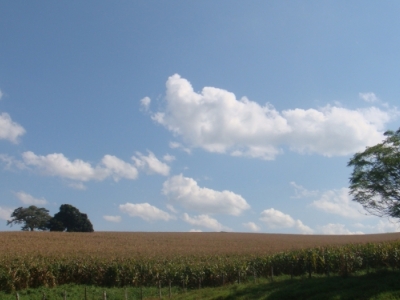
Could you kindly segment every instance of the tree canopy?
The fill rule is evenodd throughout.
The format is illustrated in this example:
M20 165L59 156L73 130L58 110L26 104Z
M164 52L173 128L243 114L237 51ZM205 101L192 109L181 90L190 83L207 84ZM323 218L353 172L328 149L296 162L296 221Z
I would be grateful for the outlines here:
M67 204L60 205L60 211L54 215L54 216L50 221L48 227L51 231L57 231L78 232L93 232L93 226L88 218L87 214L81 213L78 209L71 205Z
M374 215L400 218L400 127L396 132L390 131L385 132L386 139L383 142L371 147L367 147L365 151L355 154L351 159L347 165L354 167L350 179L350 193L353 197L353 200L359 203L370 213Z
M19 224L23 224L22 230L27 231L34 231L35 229L42 230L47 230L48 223L51 217L48 213L49 211L44 208L39 208L33 205L26 208L22 207L15 209L11 215L12 219L7 221L7 225Z

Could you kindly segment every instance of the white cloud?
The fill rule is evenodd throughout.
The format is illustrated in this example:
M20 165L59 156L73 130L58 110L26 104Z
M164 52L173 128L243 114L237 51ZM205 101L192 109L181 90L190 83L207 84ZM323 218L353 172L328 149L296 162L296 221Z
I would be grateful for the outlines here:
M308 190L302 186L297 184L294 182L290 182L290 185L294 188L295 194L295 196L290 197L293 198L306 198L318 196L319 192L320 191L314 190Z
M295 228L300 232L306 234L312 234L313 230L309 227L305 225L299 220L294 220L291 216L280 211L272 208L270 209L264 210L261 214L260 220L266 224L270 228Z
M198 229L190 229L189 232L204 232L202 230Z
M234 215L239 215L245 210L251 208L243 197L230 191L225 190L221 192L206 188L201 188L194 179L185 177L181 174L180 175L169 178L163 185L162 193L168 197L170 201L177 203L185 208L205 213L220 213Z
M176 159L175 156L167 154L163 156L163 160L167 162L171 162L175 160Z
M376 226L376 231L380 233L393 232L400 232L400 225L398 220L394 221L396 220L381 219Z
M141 152L136 152L137 157L135 156L132 157L135 163L136 167L143 169L146 173L150 174L154 174L154 173L166 176L168 176L170 169L170 167L166 164L157 159L157 158L152 152L148 151L148 155L146 156L140 153Z
M29 205L44 205L48 203L45 198L36 198L31 195L26 193L22 191L15 193L16 197L24 204Z
M133 180L137 178L138 176L138 172L136 168L132 165L123 161L123 160L111 155L105 155L102 160L102 164L106 167L107 170L111 171L112 177L113 175L114 180L118 181L119 179L124 178Z
M168 210L169 210L173 213L177 213L179 212L175 209L176 208L171 205L171 204L167 204L166 206Z
M396 115L389 111L384 111L374 107L363 109L352 110L341 107L329 105L318 109L292 109L279 112L269 103L263 106L246 98L236 99L235 95L225 90L212 87L206 87L199 93L194 92L193 88L187 80L177 75L172 75L166 82L166 105L164 110L152 115L153 120L163 125L175 135L182 137L185 143L192 147L200 147L210 152L227 153L236 156L246 156L264 159L274 159L281 151L280 146L288 146L294 151L302 153L317 153L325 156L348 155L362 150L367 146L380 142L383 138L384 125ZM177 143L169 146L180 147Z
M175 219L175 217L166 212L161 210L156 207L151 205L148 203L141 203L137 204L129 203L125 203L127 204L119 205L119 209L123 212L126 213L132 217L139 217L146 221L155 221L159 220L168 221L174 219Z
M118 223L121 222L121 216L110 216L106 215L102 217L106 220L106 221Z
M361 205L353 201L349 193L349 188L342 188L340 189L329 190L323 193L318 200L312 202L312 206L325 212L339 215L348 218L358 219L363 218L366 216L363 209Z
M12 120L9 114L5 113L1 113L0 116L0 139L5 139L10 141L13 143L18 143L18 141L19 137L25 134L26 132L24 128L20 125Z
M188 223L192 225L207 228L214 231L230 231L232 230L228 227L224 226L215 219L205 214L192 217L190 217L187 213L183 213L183 220Z
M10 220L11 215L13 211L14 210L6 207L1 207L0 205L0 219L5 220Z
M180 149L189 154L191 153L191 150L189 148L185 147L181 144L177 142L170 142L169 145L170 148L173 149Z
M112 176L116 181L122 178L131 179L136 179L138 174L137 169L132 165L127 163L112 155L105 155L98 166L93 166L89 163L79 159L71 161L61 153L56 153L43 156L37 155L30 151L22 153L23 163L28 166L35 167L46 175L56 176L72 180L83 181L97 180L100 181Z
M344 227L346 226L342 224L336 224L330 223L324 226L320 227L319 226L319 230L322 234L337 235L347 235L360 234L364 234L363 232L359 231L353 232Z
M140 100L142 108L146 111L148 111L151 103L151 99L148 97L144 97L144 98Z
M258 232L260 231L260 227L253 222L249 222L247 223L242 223L243 226L247 229L254 232Z
M373 93L371 92L367 92L369 93L359 93L359 97L363 100L369 103L379 102L380 101L378 97Z

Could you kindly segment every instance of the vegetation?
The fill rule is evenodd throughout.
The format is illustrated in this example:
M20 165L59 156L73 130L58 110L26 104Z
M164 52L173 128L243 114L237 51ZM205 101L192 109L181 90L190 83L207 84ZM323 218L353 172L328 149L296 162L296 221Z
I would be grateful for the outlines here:
M257 251L245 253L241 251L215 254L202 253L200 249L189 251L186 255L174 253L174 248L168 253L157 252L148 247L147 252L135 253L133 248L117 249L118 243L111 244L111 248L97 244L97 252L92 248L79 247L62 249L57 244L52 250L50 246L44 251L38 250L43 248L38 237L48 237L48 241L55 241L57 237L68 236L72 242L75 238L82 244L96 244L96 238L84 234L46 233L37 232L27 246L33 241L39 245L25 249L20 245L19 251L12 250L18 243L12 240L12 234L8 235L8 243L4 243L0 260L0 290L13 291L44 286L51 287L67 284L80 284L107 287L145 287L162 285L190 289L222 286L228 284L248 282L258 278L269 278L282 275L304 278L337 274L346 278L361 271L366 272L373 269L400 269L400 241L395 241L378 243L354 244L338 246L324 246L306 249L297 249L272 253ZM126 237L135 235L117 234L120 243L130 244ZM186 234L201 240L202 234ZM222 233L211 236L224 238L227 234ZM107 240L104 237L113 235L101 234L103 243ZM147 234L150 241L155 235ZM285 236L288 241L294 236ZM254 237L263 236L249 234ZM28 237L33 234L23 234ZM399 235L389 235L394 237ZM180 235L176 234L169 237Z
M386 216L396 218L400 218L400 129L395 132L391 131L385 132L386 139L383 142L372 147L367 147L365 151L360 153L356 153L349 162L347 166L353 166L354 168L350 178L350 194L353 195L355 201L361 204L366 210L372 214L380 216Z
M92 224L88 218L86 214L80 212L78 209L71 205L67 204L60 205L60 211L54 215L54 216L49 222L48 228L52 231L57 231L78 232L94 232Z
M30 206L27 208L20 207L14 210L11 216L13 218L7 221L7 225L19 224L23 224L22 229L24 231L34 231L35 229L42 230L58 231L77 232L93 232L93 226L86 214L81 213L78 209L71 205L67 204L60 205L60 211L52 217L48 214L48 210L44 208L38 208L35 206Z
M102 299L105 291L108 300L158 299L161 292L162 299L169 298L171 292L171 298L177 300L211 299L226 300L239 300L250 299L254 300L275 299L349 299L400 299L400 288L398 284L399 271L381 270L373 270L369 273L359 272L352 276L344 278L340 276L333 275L329 277L325 276L313 276L312 278L296 277L292 279L288 276L275 277L274 281L264 278L257 278L255 283L252 278L247 282L216 287L199 289L198 287L186 290L181 287L173 287L170 291L168 286L162 286L160 291L156 285L143 288L138 287L108 288L85 285L63 285L53 288L26 289L18 292L20 300L43 300L43 293L47 299L63 299L64 294L68 300L84 300L85 290L87 299ZM0 300L15 300L15 293L0 293Z
M22 229L24 231L34 231L35 229L42 230L46 230L48 223L51 218L49 214L47 209L43 208L39 208L33 205L26 208L20 207L14 210L11 216L12 219L7 221L7 225L19 224L23 224Z

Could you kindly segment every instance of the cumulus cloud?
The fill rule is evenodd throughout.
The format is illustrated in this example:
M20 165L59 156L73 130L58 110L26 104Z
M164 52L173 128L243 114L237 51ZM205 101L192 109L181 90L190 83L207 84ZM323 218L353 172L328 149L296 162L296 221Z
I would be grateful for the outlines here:
M249 222L247 223L243 223L242 225L247 229L254 232L259 232L261 228L256 224L253 222Z
M9 114L5 113L1 113L0 116L0 139L3 139L8 140L15 144L19 142L19 137L25 134L26 132L24 128L20 125L12 120Z
M111 155L105 155L102 160L102 163L114 179L115 180L117 181L122 178L134 180L138 177L138 172L136 168L132 165L123 161L123 160Z
M117 181L122 178L134 180L138 177L138 171L134 166L112 155L105 155L98 166L93 166L88 162L78 159L71 161L61 153L56 153L43 156L37 155L30 151L22 153L23 163L27 166L34 167L41 171L44 175L56 176L68 179L86 182L86 181L95 180L101 181L111 176Z
M315 109L302 109L296 108L279 112L271 104L261 105L244 97L239 99L232 93L222 89L211 87L204 87L200 93L195 92L190 82L176 74L168 78L166 85L166 104L164 109L152 115L153 120L164 126L176 136L180 136L189 147L198 147L210 152L227 153L236 156L249 156L269 160L273 159L282 152L281 147L288 146L291 150L303 153L315 153L326 156L347 155L362 150L367 146L376 144L383 139L384 124L390 121L394 116L390 111L384 111L374 107L352 110L337 106L327 106Z
M342 224L337 224L329 223L329 224L319 227L319 231L323 234L336 235L346 235L361 234L365 234L361 231L359 231L353 232L349 230Z
M141 152L136 152L137 156L133 156L132 159L134 160L136 167L137 167L145 171L146 173L151 174L158 174L166 176L168 176L170 169L170 167L166 164L160 161L152 152L148 151L148 155L146 156L140 153Z
M140 100L142 109L145 109L143 110L148 111L151 103L151 99L148 97L144 97L144 98Z
M186 213L184 213L182 219L186 222L192 225L197 226L203 227L214 231L232 231L232 229L228 227L224 226L215 219L205 214L200 215L192 217L191 217Z
M373 93L371 92L367 92L369 93L359 93L359 97L366 102L370 103L379 102L379 98Z
M313 230L309 227L305 225L299 220L294 220L291 216L280 211L272 208L270 209L264 210L261 214L260 220L266 224L270 228L295 228L300 232L306 234L312 234Z
M106 221L118 223L121 222L121 216L114 216L104 215L103 217Z
M202 232L202 230L198 229L190 229L189 232Z
M362 206L356 202L352 201L352 198L349 194L349 188L342 188L340 189L329 190L321 194L318 200L313 201L311 205L316 208L326 212L339 215L348 218L358 219L362 218L366 216L364 210Z
M13 211L13 209L5 207L1 207L0 205L0 219L5 220L9 220Z
M201 188L194 179L185 177L181 174L180 175L174 176L165 181L163 185L162 193L167 196L170 201L178 204L188 209L194 210L199 212L212 214L213 213L218 213L234 215L236 216L241 214L245 210L251 208L243 197L230 191L225 190L221 192L206 188Z
M45 205L48 203L46 199L42 197L43 198L36 198L29 194L22 191L14 193L16 196L23 204L28 205Z
M127 214L132 217L139 217L148 222L161 220L165 221L168 221L176 218L168 213L153 206L148 203L141 203L137 204L129 203L125 203L127 204L119 205L119 208L122 212Z

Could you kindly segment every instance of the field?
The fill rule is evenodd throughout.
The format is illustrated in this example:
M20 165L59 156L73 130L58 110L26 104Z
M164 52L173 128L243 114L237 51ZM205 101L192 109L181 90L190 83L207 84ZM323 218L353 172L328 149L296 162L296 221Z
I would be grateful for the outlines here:
M348 236L288 235L277 234L221 233L132 233L110 232L82 233L26 232L2 232L0 236L0 290L10 292L30 288L59 286L65 284L78 284L107 287L151 287L164 286L186 288L214 287L243 282L280 275L308 277L337 274L345 277L360 271L368 273L370 269L389 269L394 270L400 268L400 233Z
M186 233L120 232L71 233L47 232L1 232L0 237L0 253L5 254L41 254L47 256L59 255L64 256L73 254L86 255L95 255L101 257L125 257L129 258L150 257L167 258L181 256L240 255L258 255L273 254L278 252L327 246L337 246L351 244L377 243L400 240L400 233L377 234L367 235L301 235L279 234L232 233Z

